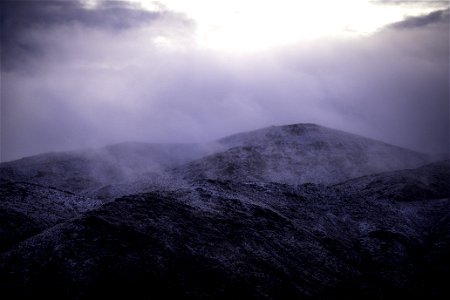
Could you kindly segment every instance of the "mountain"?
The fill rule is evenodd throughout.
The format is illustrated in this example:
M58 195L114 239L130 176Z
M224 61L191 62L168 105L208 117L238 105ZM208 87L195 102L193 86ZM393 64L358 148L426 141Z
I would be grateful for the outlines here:
M311 124L296 124L285 126L275 126L254 131L235 135L219 140L218 144L224 145L228 150L213 154L179 167L173 173L188 179L218 179L223 180L276 182L294 184L309 183L335 183L369 174L416 167L424 164L430 160L426 155L352 134Z
M346 190L347 193L354 193L364 199L372 198L377 199L384 200L388 199L400 201L411 201L433 199L448 198L450 194L450 164L449 160L444 160L420 167L416 169L400 170L367 176L346 181L334 186Z
M101 201L93 199L88 199L66 192L51 188L40 186L35 184L7 182L0 184L0 252L4 251L13 245L57 224L79 216L85 212L100 206Z
M156 176L168 168L173 167L203 156L210 152L214 145L177 144L123 143L102 148L58 153L50 153L29 157L14 161L0 164L0 179L18 182L28 182L51 187L78 194L89 195L94 194L97 190L109 185L135 181L141 178Z
M131 298L156 299L173 297L179 299L381 299L416 298L449 299L450 289L446 281L450 276L450 166L448 160L429 163L429 156L367 138L311 124L296 124L285 126L276 126L231 136L206 144L159 144L125 143L97 149L40 155L0 164L0 289L4 295L19 299L56 299Z
M450 275L450 203L448 199L434 199L406 201L381 200L376 197L377 189L373 189L374 195L368 195L366 191L348 193L345 188L312 184L294 186L276 183L246 183L206 180L176 191L159 191L122 197L32 237L0 256L0 290L24 297L44 296L51 299L131 298L143 297L155 299L171 297L183 299L224 299L240 297L248 299L360 299L391 299L399 297L444 299L450 293L445 279ZM437 164L411 171L426 180L439 173ZM389 182L390 174L379 174L366 181L384 177L385 182L379 182L380 188Z
M0 164L0 178L4 180L32 183L51 187L89 197L95 197L104 199L152 189L156 186L170 187L179 185L186 180L214 179L244 181L258 181L297 184L310 182L331 184L365 175L388 171L417 167L430 161L430 156L352 134L312 124L296 124L284 126L274 126L254 131L234 135L212 142L201 144L164 144L124 143L96 149L58 153L49 153Z

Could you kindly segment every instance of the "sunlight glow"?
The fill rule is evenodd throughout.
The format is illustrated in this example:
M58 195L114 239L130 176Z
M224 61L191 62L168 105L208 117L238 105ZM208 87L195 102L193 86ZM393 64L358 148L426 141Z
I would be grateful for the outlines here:
M151 10L158 10L165 9L183 13L197 24L196 39L198 46L212 49L235 52L249 52L287 45L307 39L351 37L365 35L375 32L386 24L402 20L408 16L414 16L430 12L436 9L419 2L413 2L405 4L383 4L377 1L359 0L323 0L319 1L309 0L193 0L165 0L156 2L139 0L140 5Z
M85 9L93 9L97 8L98 4L99 4L99 0L81 0L80 2Z

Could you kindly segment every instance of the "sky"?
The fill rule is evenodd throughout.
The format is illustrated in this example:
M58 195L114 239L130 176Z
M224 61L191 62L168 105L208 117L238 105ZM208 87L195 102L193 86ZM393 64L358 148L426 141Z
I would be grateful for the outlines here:
M38 1L2 1L0 5L1 97L1 160L6 161L45 152L87 148L128 141L165 143L204 142L235 133L275 125L299 123L313 123L362 135L418 151L433 153L449 152L449 1L343 0L339 1L265 0L226 0L104 1Z

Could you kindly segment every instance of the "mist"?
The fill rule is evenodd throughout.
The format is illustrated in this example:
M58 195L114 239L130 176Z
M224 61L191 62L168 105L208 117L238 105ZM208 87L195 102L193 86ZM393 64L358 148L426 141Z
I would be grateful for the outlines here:
M411 149L429 153L447 152L449 144L449 43L448 9L389 25L371 35L345 39L323 38L252 53L229 53L199 47L195 41L196 23L183 14L167 11L150 12L125 2L104 3L93 9L87 9L77 2L57 2L2 2L1 67L1 161L7 161L43 152L95 147L127 141L166 143L185 143L210 141L231 134L267 126L297 123L314 123L359 134Z

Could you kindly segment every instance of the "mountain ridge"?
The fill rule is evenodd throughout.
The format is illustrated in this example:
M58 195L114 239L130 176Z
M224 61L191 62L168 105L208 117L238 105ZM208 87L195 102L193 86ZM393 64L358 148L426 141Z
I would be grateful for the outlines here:
M114 298L142 293L153 298L159 295L171 295L186 299L231 297L244 296L251 299L297 297L307 299L365 298L374 299L389 299L404 295L429 295L429 291L444 298L449 291L444 281L450 270L443 262L448 259L450 218L448 199L434 199L407 201L391 201L387 192L386 198L379 198L377 189L368 190L370 197L364 189L349 190L345 187L308 184L294 186L289 184L203 180L187 187L172 191L159 190L121 197L57 225L21 242L0 256L0 286L2 290L26 297L40 295L52 298L88 299L102 295ZM433 179L440 171L441 166L433 164L425 168L416 169L424 178ZM382 174L355 179L369 182ZM426 259L429 263L424 266L419 262ZM386 183L378 182L381 191ZM444 189L440 197L449 191Z
M184 178L191 178L202 176L211 179L224 178L232 180L263 181L281 182L296 184L309 182L316 183L334 183L364 175L399 169L414 168L427 163L429 159L426 155L357 135L312 124L295 124L284 126L274 126L234 135L218 140L218 143L225 144L228 149L221 152L215 153L180 167L176 173L181 173Z
M308 123L279 126L273 126L228 136L212 142L201 144L172 144L124 143L111 145L98 149L44 154L0 164L0 178L14 181L33 182L91 196L101 189L112 184L121 184L147 178L170 176L191 179L205 174L205 178L222 178L244 180L260 180L293 183L315 182L334 183L367 174L419 166L427 163L430 159L427 155L359 136L313 124ZM274 174L269 174L268 169Z
M115 145L76 154L53 154L0 165L0 291L21 299L41 297L48 299L138 298L142 295L148 298L209 299L245 298L250 299L377 299L420 298L449 299L450 290L445 280L450 277L450 166L448 160L427 164L429 156L357 136L311 124L297 124L289 126L271 127L230 136L203 147L196 145L151 145L139 143Z

